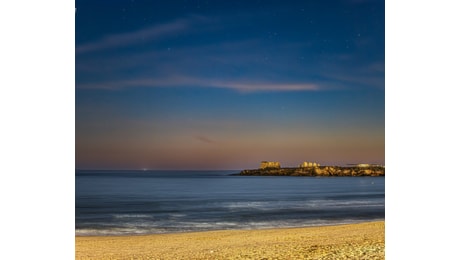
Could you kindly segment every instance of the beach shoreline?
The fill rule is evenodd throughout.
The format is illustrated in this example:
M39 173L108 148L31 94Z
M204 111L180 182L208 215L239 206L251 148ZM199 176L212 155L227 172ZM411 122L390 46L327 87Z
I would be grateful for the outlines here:
M75 247L76 259L211 259L344 259L385 259L385 221L379 221L362 223L327 226L319 226L295 228L285 228L246 230L223 230L164 234L109 236L75 236Z

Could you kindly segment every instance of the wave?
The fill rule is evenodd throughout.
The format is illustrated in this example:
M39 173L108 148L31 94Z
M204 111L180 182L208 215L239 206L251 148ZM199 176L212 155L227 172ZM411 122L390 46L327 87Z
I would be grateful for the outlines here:
M142 225L130 223L125 223L123 227L113 227L77 228L75 232L75 236L106 236L129 235L161 234L168 233L198 232L199 231L226 230L250 230L278 228L291 228L317 226L319 226L350 224L371 221L381 221L385 219L381 217L375 217L373 218L359 218L337 219L308 219L310 220L296 219L287 221L283 220L250 221L246 222L232 221L223 221L213 222L209 221L203 222L194 222L188 221L175 223L174 225L162 223L145 223Z
M384 207L384 201L377 200L350 200L346 201L328 200L308 200L306 201L284 201L280 202L268 201L238 202L228 202L220 204L215 205L216 208L222 208L227 209L231 211L244 210L259 210L288 209L306 209L311 208L322 209L339 208L362 207Z
M113 217L117 219L132 218L151 218L152 216L153 215L139 214L113 214Z

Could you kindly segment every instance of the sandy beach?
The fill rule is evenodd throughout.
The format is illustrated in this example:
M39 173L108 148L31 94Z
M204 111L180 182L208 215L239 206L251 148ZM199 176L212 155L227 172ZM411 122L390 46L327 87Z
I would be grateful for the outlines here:
M385 259L385 225L384 221L332 226L259 230L232 230L169 234L144 235L140 236L110 236L76 237L76 259Z

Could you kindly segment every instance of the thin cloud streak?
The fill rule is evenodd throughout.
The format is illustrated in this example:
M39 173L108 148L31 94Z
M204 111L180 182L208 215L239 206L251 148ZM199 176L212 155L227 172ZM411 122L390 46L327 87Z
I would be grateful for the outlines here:
M106 89L111 90L133 87L192 87L215 88L222 88L235 90L244 93L274 91L314 91L325 90L318 85L311 83L276 83L258 82L218 81L207 79L196 79L184 77L176 77L168 79L143 79L109 82L79 84L77 87L81 89Z
M231 82L227 83L223 82L221 83L212 84L217 87L234 89L240 92L244 92L248 93L253 92L276 91L313 91L320 90L318 86L314 84L302 83L295 84L285 83L233 83Z
M138 42L146 40L151 40L155 39L185 30L191 26L192 20L188 19L180 19L167 23L156 25L143 29L137 31L118 34L110 35L103 38L97 41L79 46L76 47L76 53L80 54L102 50L110 48L125 46L137 43Z
M202 142L206 143L211 144L215 143L215 141L210 139L210 138L203 136L195 136L195 140L196 139Z

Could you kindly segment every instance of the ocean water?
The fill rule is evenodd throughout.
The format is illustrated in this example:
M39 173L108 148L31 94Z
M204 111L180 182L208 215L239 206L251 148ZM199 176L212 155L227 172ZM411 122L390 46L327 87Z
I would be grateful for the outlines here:
M232 176L236 171L98 171L78 170L75 177L76 189L76 235L119 235L165 233L230 229L252 229L286 227L297 227L351 223L379 220L385 220L385 177L305 177L263 176Z

